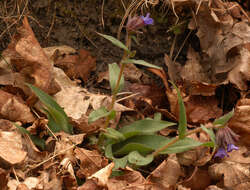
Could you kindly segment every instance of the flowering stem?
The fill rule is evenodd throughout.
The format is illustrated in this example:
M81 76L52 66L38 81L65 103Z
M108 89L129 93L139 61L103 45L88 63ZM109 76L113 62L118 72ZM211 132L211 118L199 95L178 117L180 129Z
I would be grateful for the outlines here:
M171 141L169 143L153 152L152 154L154 157L158 155L159 153L168 148L179 140L180 140L178 135L177 137L176 137ZM193 130L188 132L183 136L186 137L192 134L197 133L202 131L202 128L197 128ZM210 125L205 128L217 128L216 126Z
M129 55L127 51L124 51L124 54L122 60L120 62L120 71L118 76L118 80L116 81L116 85L113 92L112 96L112 100L109 108L110 111L113 110L117 96L118 91L119 89L120 83L122 76L123 73L125 68L125 63L123 63L124 60L130 57L129 56ZM127 34L126 37L126 47L127 45L128 49L130 49L131 39L131 38L130 34ZM108 116L107 115L104 128L105 130L108 126L110 121L110 117Z

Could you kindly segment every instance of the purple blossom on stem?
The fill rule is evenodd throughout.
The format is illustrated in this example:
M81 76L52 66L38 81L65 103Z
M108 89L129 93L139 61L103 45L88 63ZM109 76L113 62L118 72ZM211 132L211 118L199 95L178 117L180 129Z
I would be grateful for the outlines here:
M227 147L227 152L230 152L234 150L238 150L239 148L233 144L228 144Z
M228 155L224 148L219 148L217 152L214 156L214 157L218 157L223 158L226 156L228 157Z
M238 150L239 149L236 145L235 147L235 141L238 141L239 137L239 136L232 131L229 127L222 127L224 128L220 128L216 134L216 142L219 148L217 152L214 157L218 157L223 158L226 156L228 156L227 152L230 152L234 150Z
M128 20L126 27L128 32L135 32L139 29L147 25L151 25L155 22L154 21L151 17L150 19L150 13L147 13L146 17L142 16L138 16L136 15L132 17L129 17Z
M144 25L152 25L154 22L154 20L148 16L150 16L150 13L147 13L146 17L142 16L140 17L143 19L144 23Z

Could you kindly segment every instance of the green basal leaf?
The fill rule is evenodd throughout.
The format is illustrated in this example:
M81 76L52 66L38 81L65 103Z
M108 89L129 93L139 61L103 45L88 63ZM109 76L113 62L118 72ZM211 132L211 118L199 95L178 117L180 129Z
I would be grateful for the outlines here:
M59 126L61 130L65 131L67 133L71 134L73 133L73 129L66 114L63 109L59 106L53 98L38 88L30 84L27 84L29 87L36 95L39 99L46 107L48 112L55 123Z
M107 132L103 134L108 138L111 138L115 140L120 141L125 140L125 138L123 134L116 130L112 128L107 128Z
M172 81L170 81L172 85L173 85L177 92L179 108L179 122L178 126L179 138L182 139L186 136L185 135L187 128L187 123L185 107L184 102L183 102L181 94L179 90L176 86Z
M116 111L115 110L111 110L109 113L109 117L111 121L112 120L115 119L116 115Z
M142 134L152 134L165 128L171 126L176 125L176 124L171 122L159 120L154 120L149 118L145 118L147 119L137 121L129 125L122 127L119 131L127 138L137 135Z
M232 111L215 120L213 123L213 125L223 126L227 124L227 123L231 118L234 114L234 108Z
M34 144L39 147L43 150L45 150L45 140L38 137L34 135L31 135L31 133L29 131L22 127L14 123L15 126L17 127L21 134L27 134L31 139Z
M127 64L132 63L139 65L141 65L152 68L159 69L163 69L161 67L151 64L143 60L128 59L124 59L126 60L123 60L123 63Z
M203 144L203 143L196 141L190 138L187 137L179 140L174 144L169 147L165 150L159 153L161 154L165 154L180 153L186 151L187 151L196 147L204 145Z
M113 92L115 91L116 83L117 83L120 71L120 67L115 63L107 65L109 66L109 80L112 92L113 93L117 93L121 91L123 89L124 85L124 76L122 75L119 85L118 91L117 92Z
M60 126L54 119L54 118L47 109L44 109L45 112L47 116L48 120L48 126L50 130L54 133L59 132L61 131L61 127ZM53 136L49 130L48 132L50 136Z
M128 52L129 52L129 49L120 41L112 36L103 34L97 32L97 34L108 40L112 43L118 47L119 47L123 49Z
M111 160L113 160L114 159L112 151L112 144L108 144L105 148L105 157L106 157Z
M170 142L170 139L166 137L158 135L137 135L139 136L134 136L130 138L129 138L124 141L117 143L112 146L113 152L114 155L116 156L125 155L133 151L137 151L140 153L145 155L146 154L150 153L155 150L165 145Z
M99 109L95 110L90 113L88 118L88 122L91 123L101 118L108 116L110 113L105 107L100 107Z
M125 156L121 158L116 158L112 160L114 161L115 165L114 169L125 168L127 164L128 160L128 156Z
M145 157L141 155L138 151L133 151L128 154L128 159L129 163L134 164L138 166L142 166L147 165L152 162L154 158L153 155L150 154L146 156Z

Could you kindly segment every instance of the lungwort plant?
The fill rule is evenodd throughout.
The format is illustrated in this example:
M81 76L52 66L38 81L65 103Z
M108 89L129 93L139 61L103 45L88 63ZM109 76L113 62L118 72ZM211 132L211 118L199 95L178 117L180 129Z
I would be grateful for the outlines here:
M106 157L114 161L117 168L124 168L127 164L141 166L146 165L152 162L155 156L162 154L180 153L191 149L200 146L216 147L216 142L215 135L212 129L202 126L194 130L187 132L187 124L185 108L179 89L171 82L177 92L179 107L178 136L173 138L169 137L164 137L156 133L165 128L177 124L170 122L161 120L161 116L157 113L153 119L149 118L137 121L131 124L118 129L114 129L109 127L110 120L114 119L116 114L114 109L117 93L121 91L124 85L124 81L123 72L126 64L135 64L160 69L162 69L145 61L133 59L135 52L130 50L131 39L134 33L139 33L138 29L149 24L153 24L153 20L148 13L146 17L140 16L129 17L129 19L126 27L127 31L126 36L126 44L111 36L98 33L98 34L111 42L118 47L124 49L124 54L119 65L115 63L109 65L109 80L112 92L112 101L109 108L102 107L92 112L89 116L89 122L92 122L103 117L106 117L106 122L104 128L105 132L99 136L99 144L104 145ZM190 134L205 131L210 137L211 141L204 143L200 142L188 137ZM218 122L227 123L228 119L225 117L215 121L211 128L213 128Z

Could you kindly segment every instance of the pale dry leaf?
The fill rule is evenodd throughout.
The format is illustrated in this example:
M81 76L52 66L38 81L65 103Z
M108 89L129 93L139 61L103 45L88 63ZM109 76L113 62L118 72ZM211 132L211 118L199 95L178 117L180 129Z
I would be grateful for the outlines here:
M228 76L228 80L232 83L236 85L238 89L245 90L247 90L249 87L247 81L250 81L250 52L247 48L241 47L237 47L238 52L237 50L238 55L234 56L231 60L230 58L229 61L232 65L237 65L229 72ZM249 28L249 32L250 34L250 30Z
M140 172L130 169L132 168L126 167L122 176L117 176L109 179L108 182L107 186L109 190L125 189L134 190L144 190L146 189L148 185L144 183L146 183L146 182L145 178L142 176Z
M0 152L1 164L0 162L1 166L2 164L6 166L7 163L9 165L22 164L25 159L27 155L27 152L23 150L22 139L22 135L14 131L12 132L1 131L0 134Z
M89 179L93 179L93 178L97 179L97 183L99 186L103 186L103 187L107 186L108 181L110 176L112 172L112 168L113 169L115 165L113 162L109 164L105 167L101 169L89 177L87 178Z
M153 188L171 189L176 186L176 184L178 180L181 175L182 174L180 165L179 164L175 155L173 153L168 159L163 161L146 179L147 183L152 184Z

